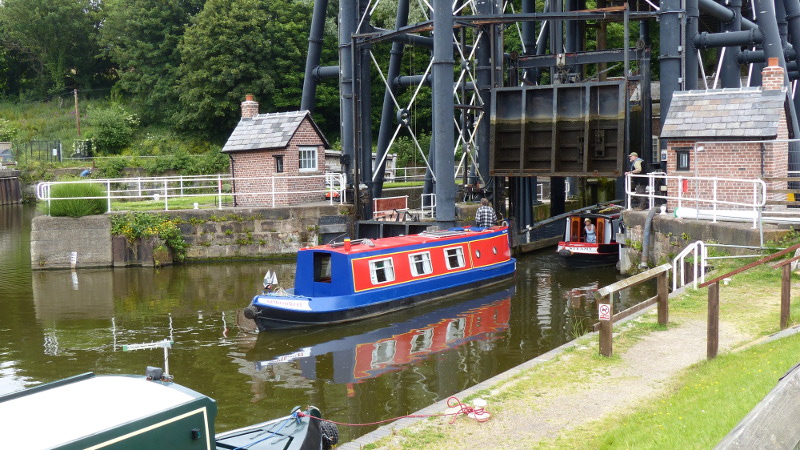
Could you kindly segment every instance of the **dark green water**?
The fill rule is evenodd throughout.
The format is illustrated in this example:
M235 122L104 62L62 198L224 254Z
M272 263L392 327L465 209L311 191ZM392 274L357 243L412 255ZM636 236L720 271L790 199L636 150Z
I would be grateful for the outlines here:
M147 365L164 367L163 350L122 351L122 345L172 339L175 345L169 354L169 369L177 382L214 398L218 404L217 432L288 414L294 406L317 405L328 419L348 423L368 423L408 414L478 383L571 340L597 311L584 290L604 286L620 279L613 269L569 270L559 267L552 250L520 258L516 280L411 310L339 326L253 334L237 326L238 313L258 290L266 269L277 270L281 284L288 286L293 282L293 261L194 264L158 269L83 269L76 271L32 271L30 267L30 223L35 211L29 207L0 205L0 394L86 372L143 374ZM654 294L650 286L615 301L615 311ZM347 442L377 427L339 426L340 442Z

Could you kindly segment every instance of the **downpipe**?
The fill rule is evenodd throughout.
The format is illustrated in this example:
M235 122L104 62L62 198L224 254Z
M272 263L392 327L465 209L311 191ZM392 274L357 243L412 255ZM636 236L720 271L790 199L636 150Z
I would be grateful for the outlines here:
M638 267L641 269L645 269L649 267L647 263L649 255L650 242L650 238L652 230L652 225L653 217L660 211L660 207L656 206L651 208L648 213L646 218L645 223L643 234L642 250L642 254L641 261Z

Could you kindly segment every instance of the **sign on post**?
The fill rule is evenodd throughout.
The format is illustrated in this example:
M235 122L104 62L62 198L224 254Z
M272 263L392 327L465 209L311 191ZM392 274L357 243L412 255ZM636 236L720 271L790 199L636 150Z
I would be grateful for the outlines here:
M610 321L612 317L612 305L609 303L598 303L598 319L602 321Z

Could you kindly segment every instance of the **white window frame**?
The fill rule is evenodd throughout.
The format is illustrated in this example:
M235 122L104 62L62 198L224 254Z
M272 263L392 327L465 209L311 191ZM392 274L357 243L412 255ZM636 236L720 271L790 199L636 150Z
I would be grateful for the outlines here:
M430 254L430 252L421 252L417 253L409 254L409 262L411 270L411 274L416 277L430 274L433 272ZM418 264L422 263L422 271L418 271Z
M466 261L464 255L463 247L459 246L457 247L450 247L444 249L445 255L445 259L446 265L448 269L455 269L462 268L466 266ZM458 258L458 266L451 265L451 251L456 252L452 255Z
M300 146L298 150L298 168L300 172L304 172L317 171L318 166L317 162L318 152L317 147L311 146ZM313 164L313 167L304 167L309 164Z
M392 258L384 258L370 261L369 263L370 267L370 273L372 284L375 285L383 284L393 282L395 279L395 272ZM378 280L378 271L383 271L385 280L381 281ZM385 263L387 264L380 264Z

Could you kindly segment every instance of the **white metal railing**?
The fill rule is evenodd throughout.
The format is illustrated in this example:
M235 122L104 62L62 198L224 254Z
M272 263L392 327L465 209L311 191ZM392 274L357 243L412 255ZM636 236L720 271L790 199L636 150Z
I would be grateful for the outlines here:
M421 194L421 206L422 216L428 218L435 218L436 200L436 195L432 193L430 194Z
M109 212L113 201L134 201L151 200L164 202L164 210L169 210L169 199L214 196L217 208L222 208L223 198L227 196L253 198L267 206L275 207L280 197L295 194L319 194L320 201L326 200L330 203L345 203L345 176L339 173L326 173L322 175L292 176L234 177L220 174L215 175L123 178L105 179L87 179L71 181L51 181L38 183L36 187L37 199L48 202L48 211L52 200L93 199L106 199ZM104 196L76 197L52 197L52 186L89 183L102 186L105 192ZM313 183L318 180L319 189L303 189L299 179ZM240 191L235 192L238 184ZM245 186L250 190L242 191Z
M685 258L691 254L693 258L693 288L697 290L698 278L702 284L705 280L705 273L707 254L707 249L703 241L699 241L690 244L673 259L672 266L673 281L672 286L673 291L687 284L685 280Z
M643 175L627 174L625 180L625 187L629 210L633 198L647 199L650 208L655 207L655 199L671 200L676 201L679 208L689 205L694 205L700 219L701 205L710 209L708 213L713 221L717 222L718 218L725 217L728 212L719 207L734 207L740 209L752 210L752 215L743 216L748 220L752 218L753 228L757 228L761 215L761 210L766 203L767 193L766 183L762 180L758 179L724 178L718 177L692 177L667 175L661 171ZM721 186L727 189L735 188L742 193L738 199L720 199L718 195ZM638 193L631 189L635 178L647 178L647 185L644 193ZM666 186L670 180L675 180L677 188L675 194L668 191L660 191L660 186Z

